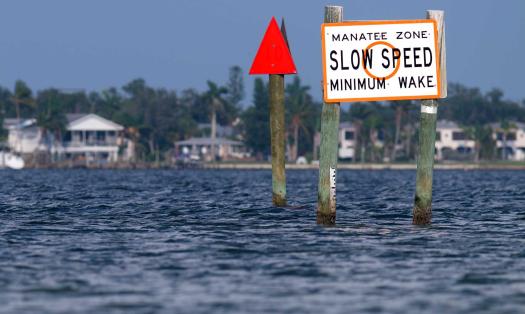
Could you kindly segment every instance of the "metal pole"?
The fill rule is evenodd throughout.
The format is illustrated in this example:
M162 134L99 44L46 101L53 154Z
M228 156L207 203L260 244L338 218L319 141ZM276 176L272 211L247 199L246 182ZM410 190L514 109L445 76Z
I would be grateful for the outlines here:
M284 75L280 74L271 74L269 77L269 91L270 113L271 146L272 166L272 201L275 206L286 206L286 187L285 164L285 123L284 100Z
M320 151L319 174L318 196L317 219L317 224L327 225L331 225L335 224L336 214L336 178L338 142L338 135L340 115L340 103L324 103L322 108L321 125L321 136ZM326 6L324 22L329 24L343 21L343 7L337 6ZM323 88L326 88L326 82L323 82Z

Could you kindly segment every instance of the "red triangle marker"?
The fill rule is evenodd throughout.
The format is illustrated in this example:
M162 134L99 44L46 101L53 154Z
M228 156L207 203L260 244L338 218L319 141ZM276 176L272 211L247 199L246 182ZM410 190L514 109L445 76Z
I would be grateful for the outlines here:
M281 32L274 17L272 18L260 45L249 72L250 75L257 74L296 74L297 72L291 53Z

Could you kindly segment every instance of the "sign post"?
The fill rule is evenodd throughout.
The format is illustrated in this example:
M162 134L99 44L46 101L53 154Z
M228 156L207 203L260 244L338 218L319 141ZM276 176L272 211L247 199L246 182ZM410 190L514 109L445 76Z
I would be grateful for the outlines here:
M318 198L317 215L317 223L323 225L331 225L335 224L336 212L336 179L339 123L340 117L340 103L327 103L326 98L322 108L321 119L321 132L319 170ZM324 23L337 23L343 21L343 7L337 6L325 6ZM326 93L326 82L322 87Z
M417 185L414 210L414 223L428 223L430 219L430 210L435 133L437 105L434 99L446 97L446 79L443 22L443 11L429 11L427 19L417 20L382 21L358 21L342 22L342 8L329 6L325 8L325 24L321 26L323 71L323 88L324 102L321 120L321 148L317 219L320 224L335 224L335 191L338 139L339 107L341 102L398 100L417 99L423 100L422 105L420 140L420 157L418 161Z
M425 100L421 103L419 143L419 151L417 164L416 189L414 200L413 215L413 224L422 225L431 223L431 213L433 170L435 151L436 123L438 103L434 100ZM440 76L442 79L440 86L440 95L443 99L447 95L446 73L445 37L444 24L444 11L433 11L429 10L427 13L427 18L432 19L436 22L437 26L440 72Z
M275 206L286 206L286 187L285 164L285 124L284 95L284 74L296 74L296 69L288 45L287 41L283 35L284 27L284 21L282 30L279 30L276 20L272 18L264 36L250 70L250 74L269 74L269 91L271 146L272 168L272 201Z

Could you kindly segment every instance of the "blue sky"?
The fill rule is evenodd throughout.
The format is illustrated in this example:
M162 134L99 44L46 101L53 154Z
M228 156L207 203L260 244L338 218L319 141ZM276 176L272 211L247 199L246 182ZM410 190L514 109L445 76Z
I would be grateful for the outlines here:
M449 81L480 87L484 92L493 87L501 88L508 99L521 100L525 98L523 74L525 69L525 1L518 0L508 1L411 0L403 1L380 0L372 1L358 0L338 2L266 0L262 1L228 0L199 1L195 0L85 0L10 0L1 2L2 16L0 20L0 85L12 88L16 79L23 79L36 89L51 87L62 88L83 88L87 90L98 90L112 86L119 87L134 78L143 77L151 86L173 88L179 91L190 86L203 90L208 79L225 83L230 65L240 65L247 73L266 27L272 15L285 18L292 52L301 78L312 87L312 92L317 99L321 99L320 82L321 78L320 29L325 4L344 5L345 19L416 19L424 17L426 9L445 9L447 33L447 68ZM247 104L251 103L251 94L254 78L246 76Z

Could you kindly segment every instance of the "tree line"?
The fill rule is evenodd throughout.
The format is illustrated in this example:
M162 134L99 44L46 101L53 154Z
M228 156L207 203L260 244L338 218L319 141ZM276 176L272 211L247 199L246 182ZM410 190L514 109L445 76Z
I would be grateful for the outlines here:
M175 142L194 136L210 136L197 124L206 123L233 126L237 131L234 139L243 141L257 160L266 160L270 152L269 109L268 85L265 79L256 77L251 99L246 100L242 69L236 65L229 69L228 79L222 84L207 80L207 90L201 91L191 88L178 92L174 89L156 88L147 85L144 79L135 79L120 88L112 87L101 91L65 90L50 88L34 92L24 81L18 80L12 90L0 86L0 124L4 118L35 118L43 131L53 133L57 138L61 138L67 124L66 113L94 113L125 126L126 136L135 142L136 154L140 160L149 161L167 157L172 150ZM341 121L352 122L356 128L356 161L377 162L388 160L406 161L415 159L419 116L419 101L395 101L391 102L359 102L342 105ZM449 85L448 97L440 101L438 118L453 121L462 127L466 135L476 143L476 159L493 159L498 157L489 124L498 123L504 128L510 128L514 121L525 122L525 100L520 103L505 99L502 90L494 89L484 93L478 89L455 83ZM320 114L322 104L311 95L311 88L303 84L299 76L293 76L285 86L285 97L287 150L290 161L300 156L312 158L314 147L314 137L320 128ZM6 132L0 128L0 140L6 136ZM384 145L376 145L379 139Z

